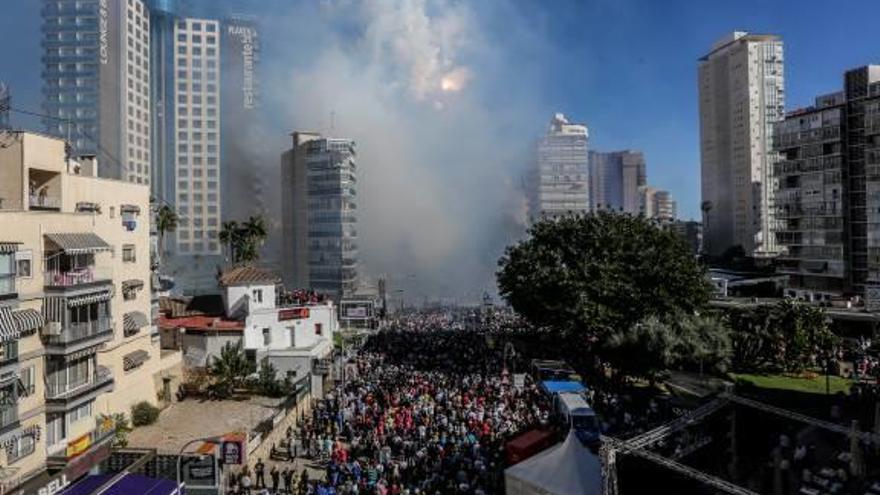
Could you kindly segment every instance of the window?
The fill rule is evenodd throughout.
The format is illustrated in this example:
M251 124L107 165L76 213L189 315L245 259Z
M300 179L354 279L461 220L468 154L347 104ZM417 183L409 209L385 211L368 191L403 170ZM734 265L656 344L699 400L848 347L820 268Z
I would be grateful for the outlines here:
M22 370L20 375L23 386L22 394L26 396L32 396L35 392L35 365L30 366Z
M262 329L263 341L263 345L268 347L271 343L271 335L270 328L264 328Z
M15 292L15 278L16 272L15 261L15 257L13 253L0 253L0 294L9 294Z
M48 415L46 420L47 434L47 438L46 440L47 446L52 446L57 444L64 440L65 436L65 432L63 420L64 416L63 414L52 417Z
M123 262L132 263L136 261L135 244L124 244L122 248L122 256Z
M35 449L36 442L34 433L29 433L17 438L11 446L11 450L7 450L7 459L9 463L13 463L33 453Z
M67 418L67 425L70 426L80 421L92 418L92 402L88 402L84 404L73 409L68 413Z
M22 250L16 252L15 256L16 260L16 273L18 278L32 278L32 259L33 255L32 250Z
M254 289L252 293L254 301L258 303L262 303L263 299L262 298L263 294L262 293L262 289Z
M322 323L315 323L315 334L318 335L322 335Z

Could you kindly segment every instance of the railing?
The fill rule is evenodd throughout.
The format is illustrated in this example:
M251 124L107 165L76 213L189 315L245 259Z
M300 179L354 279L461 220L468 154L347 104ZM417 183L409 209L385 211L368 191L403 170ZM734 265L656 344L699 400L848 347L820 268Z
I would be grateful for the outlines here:
M59 270L51 270L44 272L44 285L54 287L71 287L104 280L112 280L112 274L110 269L104 268L96 268L93 266L71 269L65 271Z
M63 383L52 382L51 376L47 379L46 394L46 399L64 399L68 397L87 390L101 386L113 380L112 372L107 367L99 366L95 372L89 376L81 378L73 382Z
M47 337L47 343L59 345L67 344L97 336L104 333L108 333L112 332L112 322L109 318L105 318L94 321L79 323L69 323L64 326L60 335L51 335Z
M46 447L47 457L54 458L55 462L68 460L68 443L74 440L77 440L82 437L78 437L73 439L61 439L56 444ZM100 443L115 434L115 427L107 430L92 430L87 434L89 438L88 444L90 447Z
M29 206L32 208L42 208L61 209L61 202L60 198L55 197L41 196L29 195Z

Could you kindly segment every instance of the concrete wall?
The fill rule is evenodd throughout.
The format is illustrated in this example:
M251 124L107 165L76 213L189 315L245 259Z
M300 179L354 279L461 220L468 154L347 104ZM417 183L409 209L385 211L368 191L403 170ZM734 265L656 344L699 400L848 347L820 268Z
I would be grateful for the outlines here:
M259 351L312 347L322 339L332 342L333 334L338 326L334 307L330 305L315 305L306 307L309 311L309 317L304 319L283 320L279 321L277 310L253 312L247 317L244 336L244 345L246 349L255 349ZM265 344L264 329L269 329L269 344ZM318 324L321 329L321 335L317 334ZM285 310L294 308L284 308Z

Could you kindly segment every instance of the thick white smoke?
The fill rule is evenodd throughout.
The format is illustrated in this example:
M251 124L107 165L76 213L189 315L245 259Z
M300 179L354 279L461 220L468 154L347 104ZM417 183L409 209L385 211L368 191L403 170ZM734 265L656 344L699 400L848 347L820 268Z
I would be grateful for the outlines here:
M367 277L387 273L391 288L403 288L410 303L438 297L474 300L484 291L494 291L495 263L506 245L523 233L523 198L520 181L526 164L532 159L531 144L547 117L539 108L539 89L526 64L511 66L506 64L517 57L510 46L496 45L483 35L483 19L474 3L445 0L326 0L316 6L302 5L262 19L264 43L262 101L271 121L263 135L273 137L259 144L277 157L290 143L281 136L294 130L316 130L338 137L349 137L357 140L360 200L359 227L362 267ZM527 33L527 26L511 17L511 32Z

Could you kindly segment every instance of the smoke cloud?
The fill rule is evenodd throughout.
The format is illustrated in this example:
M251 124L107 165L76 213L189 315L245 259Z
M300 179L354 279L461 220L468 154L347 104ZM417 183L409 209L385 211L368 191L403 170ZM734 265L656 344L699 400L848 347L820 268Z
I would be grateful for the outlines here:
M264 153L268 176L277 174L280 153L289 147L288 133L297 130L316 130L332 136L356 139L359 173L359 225L361 272L368 278L387 274L390 290L402 289L409 304L429 299L476 301L485 290L494 294L496 261L505 247L524 233L524 198L520 180L532 156L532 142L550 115L539 100L541 79L518 57L524 45L533 53L541 49L532 26L502 1L489 4L443 0L325 0L317 4L304 2L261 19L263 39L261 100L267 123L254 145ZM501 9L505 17L504 36L493 35L494 25Z

